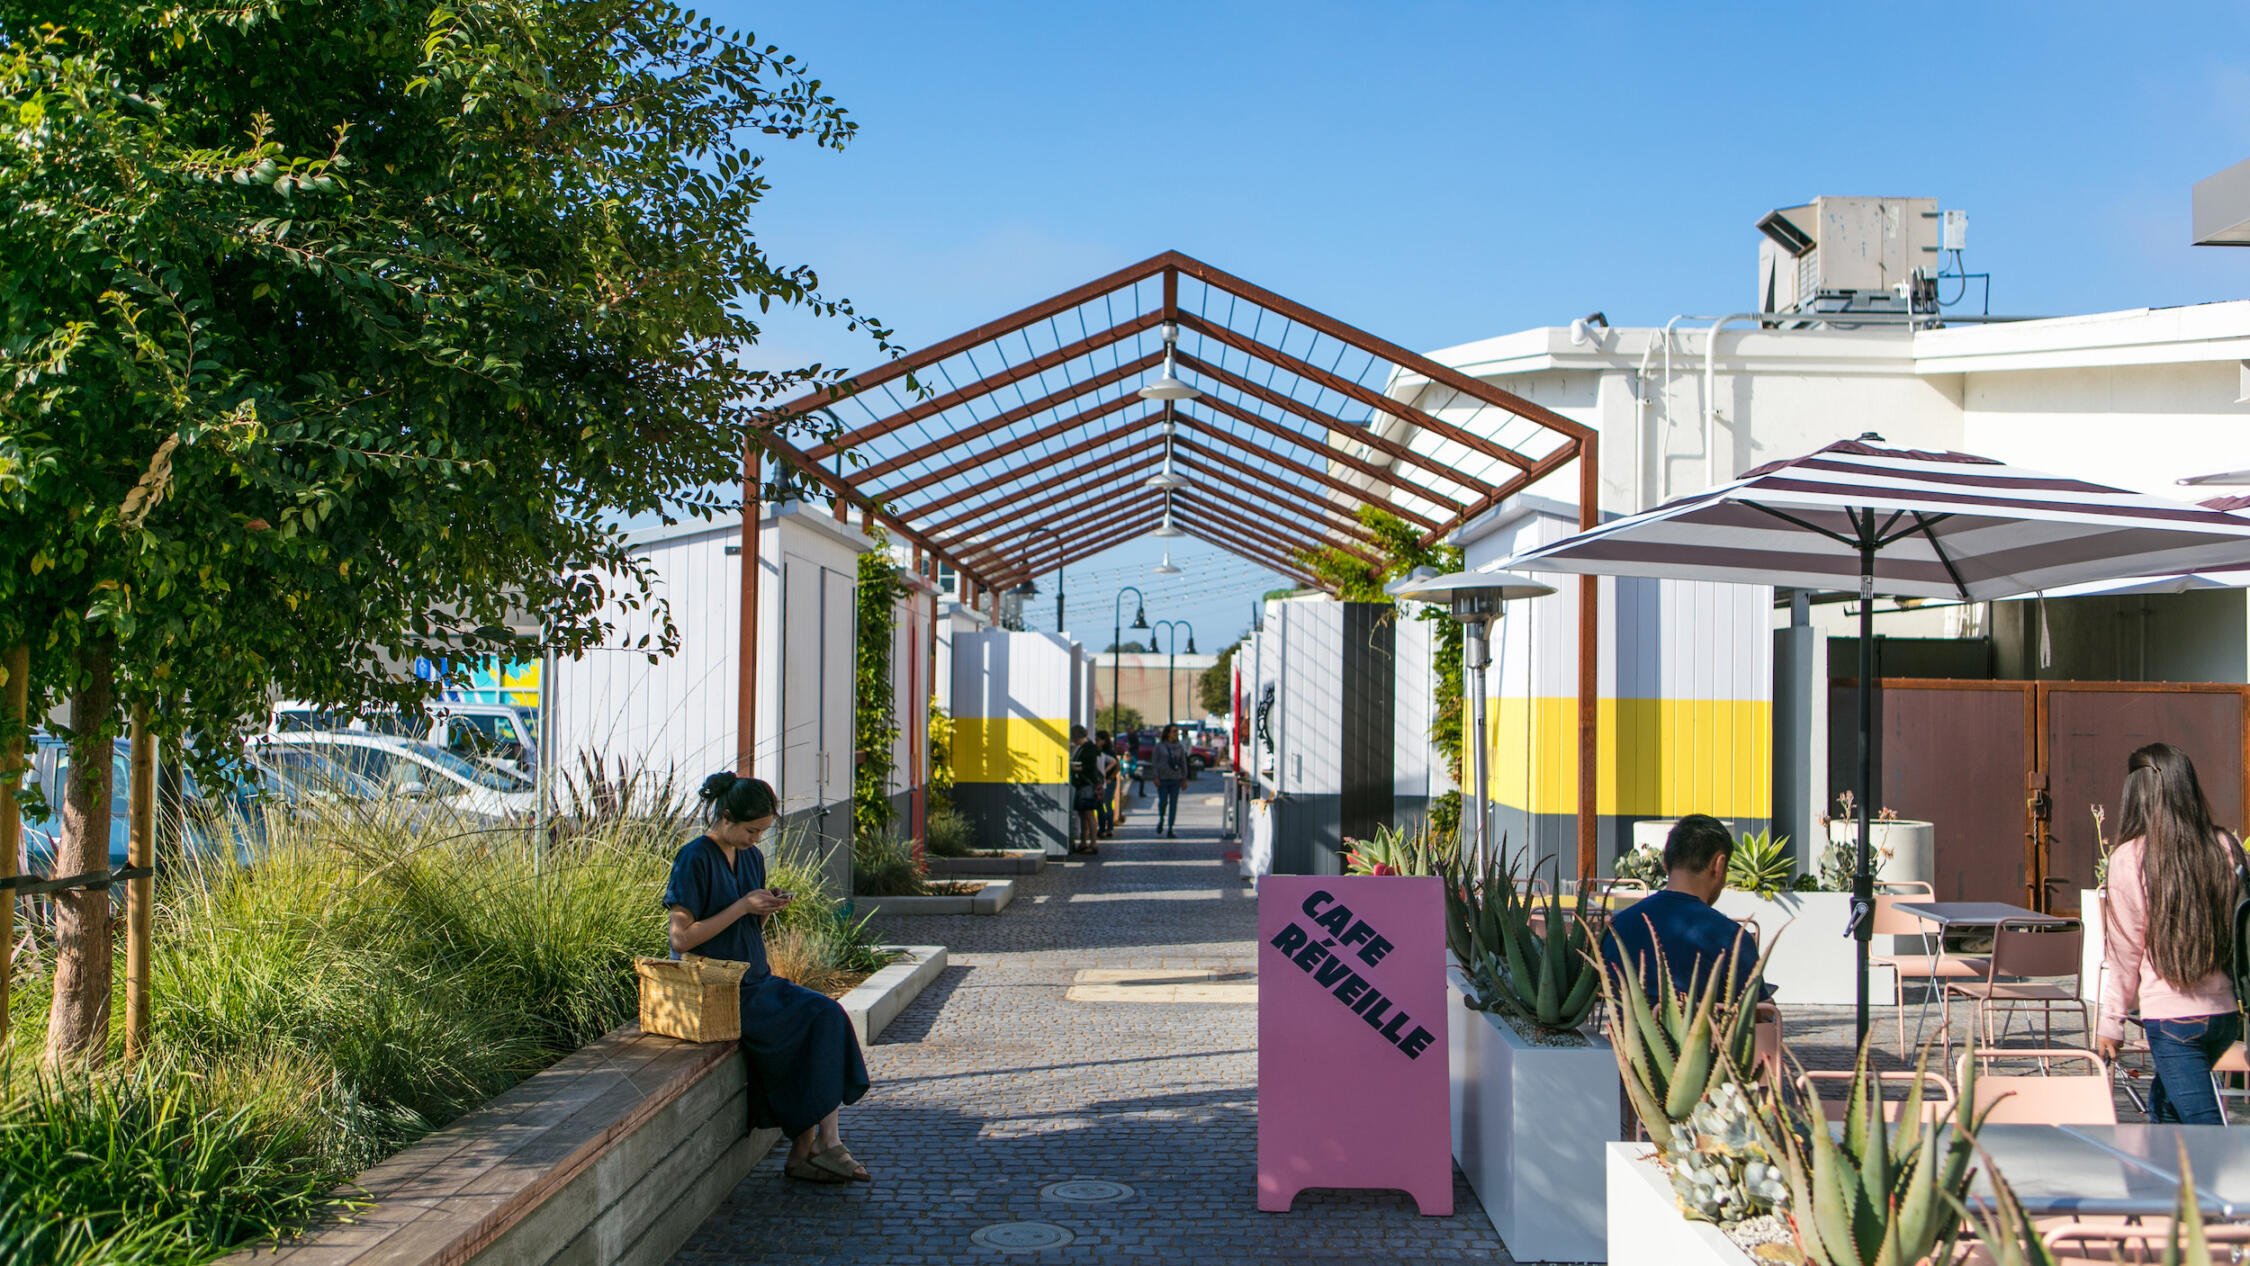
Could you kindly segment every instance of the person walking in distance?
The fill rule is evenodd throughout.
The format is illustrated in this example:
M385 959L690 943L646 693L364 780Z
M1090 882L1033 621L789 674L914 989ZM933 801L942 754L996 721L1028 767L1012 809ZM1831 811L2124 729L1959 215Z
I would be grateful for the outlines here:
M1075 854L1097 854L1097 816L1101 775L1099 750L1083 725L1073 725L1070 731L1071 747L1068 759L1068 773L1074 836L1070 851Z
M1101 778L1097 808L1097 830L1099 838L1109 838L1114 834L1117 789L1121 764L1116 755L1113 736L1106 730L1096 730L1094 742L1099 754Z
M2211 1076L2213 1064L2242 1035L2240 1014L2230 975L2234 909L2240 890L2241 845L2212 823L2212 812L2190 758L2170 744L2152 743L2131 753L2122 795L2121 844L2110 857L2104 913L2104 973L2096 1049L2112 1062L2121 1050L2125 1023L2136 1016L2145 1031L2155 1075L2149 1098L2149 1119L2158 1123L2224 1124Z
M1160 837L1176 838L1176 820L1180 791L1188 773L1188 756L1185 746L1179 741L1177 726L1165 725L1153 749L1150 763L1158 791L1157 816L1157 832Z

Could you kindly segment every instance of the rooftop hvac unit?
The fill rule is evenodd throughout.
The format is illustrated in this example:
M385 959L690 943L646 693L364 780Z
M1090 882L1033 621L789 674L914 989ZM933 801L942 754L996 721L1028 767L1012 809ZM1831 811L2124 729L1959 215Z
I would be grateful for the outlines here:
M1819 197L1807 204L1775 209L1759 220L1759 309L1771 312L1839 313L1926 312L1936 310L1934 283L1939 263L1941 221L1937 201L1929 198Z

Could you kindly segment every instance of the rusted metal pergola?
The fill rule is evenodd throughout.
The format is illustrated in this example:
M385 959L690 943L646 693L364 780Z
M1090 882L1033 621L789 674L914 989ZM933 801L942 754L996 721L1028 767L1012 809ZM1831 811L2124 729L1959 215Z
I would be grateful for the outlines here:
M1179 531L1310 586L1320 584L1299 557L1329 546L1377 564L1378 556L1355 511L1374 504L1402 518L1431 542L1576 461L1581 526L1598 521L1597 434L1557 413L1180 253L1166 252L791 401L777 409L777 422L823 412L835 437L804 447L771 430L744 454L744 559L757 559L758 499L768 456L829 495L839 520L854 510L910 547L913 572L933 576L941 563L958 574L962 601L996 611L999 592L1036 574L1090 557L1169 522ZM1594 866L1597 591L1590 577L1579 583L1579 863ZM741 717L755 717L757 566L743 567ZM1196 392L1190 399L1149 399L1141 390L1167 366ZM1165 470L1181 482L1168 490L1147 483Z

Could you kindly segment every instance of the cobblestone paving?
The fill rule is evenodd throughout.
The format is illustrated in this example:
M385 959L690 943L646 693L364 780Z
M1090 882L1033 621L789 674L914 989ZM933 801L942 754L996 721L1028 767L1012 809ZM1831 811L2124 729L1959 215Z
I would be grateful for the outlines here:
M1398 1193L1308 1192L1286 1216L1258 1212L1255 1201L1255 1010L1248 1003L1069 1003L1063 995L1081 969L1191 968L1230 973L1251 970L1256 908L1217 839L1220 803L1214 789L1183 797L1180 839L1152 839L1153 799L1123 827L1098 860L1051 865L1039 876L1020 878L1017 902L999 917L883 918L878 925L893 942L949 945L951 966L867 1051L875 1089L843 1115L846 1141L877 1176L874 1184L819 1188L783 1179L778 1150L752 1173L674 1259L681 1263L1046 1263L1145 1261L1208 1263L1355 1263L1511 1260L1458 1173L1454 1216L1425 1219ZM1070 1244L1034 1252L1003 1252L971 1241L980 1228L1011 1222L1048 1222L1070 1232ZM1043 1186L1077 1178L1126 1183L1134 1195L1106 1205L1042 1199Z

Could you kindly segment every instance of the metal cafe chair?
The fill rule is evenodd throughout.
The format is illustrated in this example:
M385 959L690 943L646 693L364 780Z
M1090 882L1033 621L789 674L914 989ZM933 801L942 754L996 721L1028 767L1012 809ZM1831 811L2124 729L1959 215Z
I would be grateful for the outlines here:
M1974 1107L1990 1124L2113 1125L2118 1121L2110 1074L2098 1053L2076 1048L2026 1049L1970 1048L1962 1057L1962 1079L1966 1083L1968 1062L1977 1061L1979 1069L1974 1088ZM2034 1074L2009 1074L1986 1071L1994 1060L2037 1061L2041 1072ZM2091 1071L2063 1074L2051 1071L2055 1064L2080 1063Z
M1818 1094L1818 1087L1828 1082L1848 1087L1856 1074L1846 1071L1809 1071L1802 1074L1802 1080L1820 1104L1825 1119L1832 1123L1844 1121L1850 1106L1848 1098L1829 1099ZM1953 1084L1943 1076L1933 1072L1923 1076L1924 1091L1923 1120L1934 1123L1942 1122L1951 1116L1957 1097ZM1899 1087L1903 1093L1913 1082L1915 1074L1909 1071L1884 1071L1875 1074L1880 1088ZM1882 1115L1885 1122L1895 1122L1903 1106L1903 1098L1882 1100Z
M2057 1005L2077 1009L2088 1032L2092 1024L2091 1006L2082 996L2082 963L2083 925L2075 920L2048 922L2016 919L2002 921L1995 927L1992 951L1981 979L1948 982L1946 992L1974 1003L1973 1022L1983 1047L1999 1047L2006 1034L2006 1026L1996 1032L1992 1024L1995 1012L2005 1013L2010 1026L2016 1011L2037 1006L2042 1012L2047 1046L2054 1046L2052 1014ZM2068 985L2053 982L2067 979Z
M1915 1045L1921 1043L1930 1003L1934 997L1940 1008L1944 1051L1950 1053L1950 1015L1944 983L1956 979L1974 979L1985 975L1989 966L1987 958L1944 954L1942 937L1933 923L1898 908L1902 903L1931 901L1935 892L1929 883L1918 881L1884 882L1885 891L1875 895L1872 935L1921 937L1923 952L1919 954L1888 954L1871 956L1870 963L1893 967L1894 1010L1900 1059L1906 1058L1907 1048L1904 1032L1903 991L1909 975L1927 986L1918 1007Z

